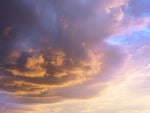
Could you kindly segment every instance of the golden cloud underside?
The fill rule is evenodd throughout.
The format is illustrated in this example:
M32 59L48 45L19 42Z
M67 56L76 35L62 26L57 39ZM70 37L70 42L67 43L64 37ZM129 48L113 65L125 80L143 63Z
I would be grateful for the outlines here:
M6 90L12 92L16 95L23 96L39 95L51 89L65 87L72 86L77 84L81 84L91 79L98 73L102 70L103 61L102 60L104 55L101 53L98 54L92 50L86 48L87 54L86 58L79 61L78 60L78 64L75 64L75 59L67 58L64 52L60 50L50 53L49 60L46 60L46 59L42 53L35 54L35 53L31 56L27 57L24 66L24 71L19 68L14 68L6 69L6 72L10 72L11 76L17 77L11 82L0 82L2 87ZM49 79L46 83L46 78L47 80L49 78ZM17 55L16 59L19 58ZM17 61L16 63L13 64L17 64ZM50 78L53 78L53 80L51 79ZM43 82L43 84L40 83ZM18 66L13 66L16 67ZM28 79L29 81L26 80ZM38 83L37 81L38 78Z

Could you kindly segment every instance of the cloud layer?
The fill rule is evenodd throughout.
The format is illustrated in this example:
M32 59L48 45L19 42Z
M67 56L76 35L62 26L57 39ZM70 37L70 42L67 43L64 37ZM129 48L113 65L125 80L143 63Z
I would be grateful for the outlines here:
M105 40L114 35L119 34L129 28L130 29L134 28L134 25L141 27L145 25L147 21L142 20L144 19L135 20L129 16L130 21L126 21L125 15L122 9L127 6L128 0L105 0L107 1L99 0L47 0L43 1L39 0L15 0L11 1L5 0L1 0L0 3L0 46L0 90L3 91L10 96L17 102L22 102L20 103L29 102L33 103L36 102L49 102L47 103L55 102L70 98L85 98L90 97L96 94L104 88L105 88L107 83L117 77L112 73L118 70L123 62L124 53L120 47L111 45L105 42Z

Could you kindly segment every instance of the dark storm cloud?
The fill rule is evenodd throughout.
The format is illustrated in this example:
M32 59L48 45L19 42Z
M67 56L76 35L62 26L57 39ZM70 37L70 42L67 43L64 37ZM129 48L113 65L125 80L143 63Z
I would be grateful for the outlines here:
M84 98L92 96L98 92L98 86L101 90L109 80L115 78L112 73L113 72L120 67L122 61L123 55L119 47L107 44L103 41L108 37L117 33L123 16L122 7L126 2L111 1L89 0L48 0L40 1L42 0L15 0L11 1L7 0L1 0L0 3L0 71L0 90L7 92L17 101L22 102L54 102L62 100L66 98Z

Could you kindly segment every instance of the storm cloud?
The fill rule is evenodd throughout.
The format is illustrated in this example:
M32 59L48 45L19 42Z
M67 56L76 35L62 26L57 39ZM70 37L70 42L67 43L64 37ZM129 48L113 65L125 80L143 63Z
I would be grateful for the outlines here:
M0 3L0 71L0 90L6 93L18 102L47 102L49 103L71 98L87 98L96 94L104 88L108 82L112 80L116 77L113 73L120 68L123 63L123 58L124 54L121 48L117 46L111 45L105 42L106 39L120 32L121 26L123 22L124 13L123 12L123 7L127 5L127 1L121 0L109 0L105 1L99 0L45 0L38 0L1 0Z

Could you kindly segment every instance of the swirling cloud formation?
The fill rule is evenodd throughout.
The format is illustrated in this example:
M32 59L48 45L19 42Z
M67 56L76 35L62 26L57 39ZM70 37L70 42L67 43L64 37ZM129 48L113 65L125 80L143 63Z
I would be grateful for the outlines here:
M0 75L0 90L6 93L18 102L54 102L69 98L86 98L95 94L104 87L107 82L116 77L112 73L122 65L122 58L123 56L120 48L106 43L105 40L109 37L120 32L122 22L124 17L123 8L127 3L127 0L71 0L43 0L45 1L37 0L1 0L0 3Z

